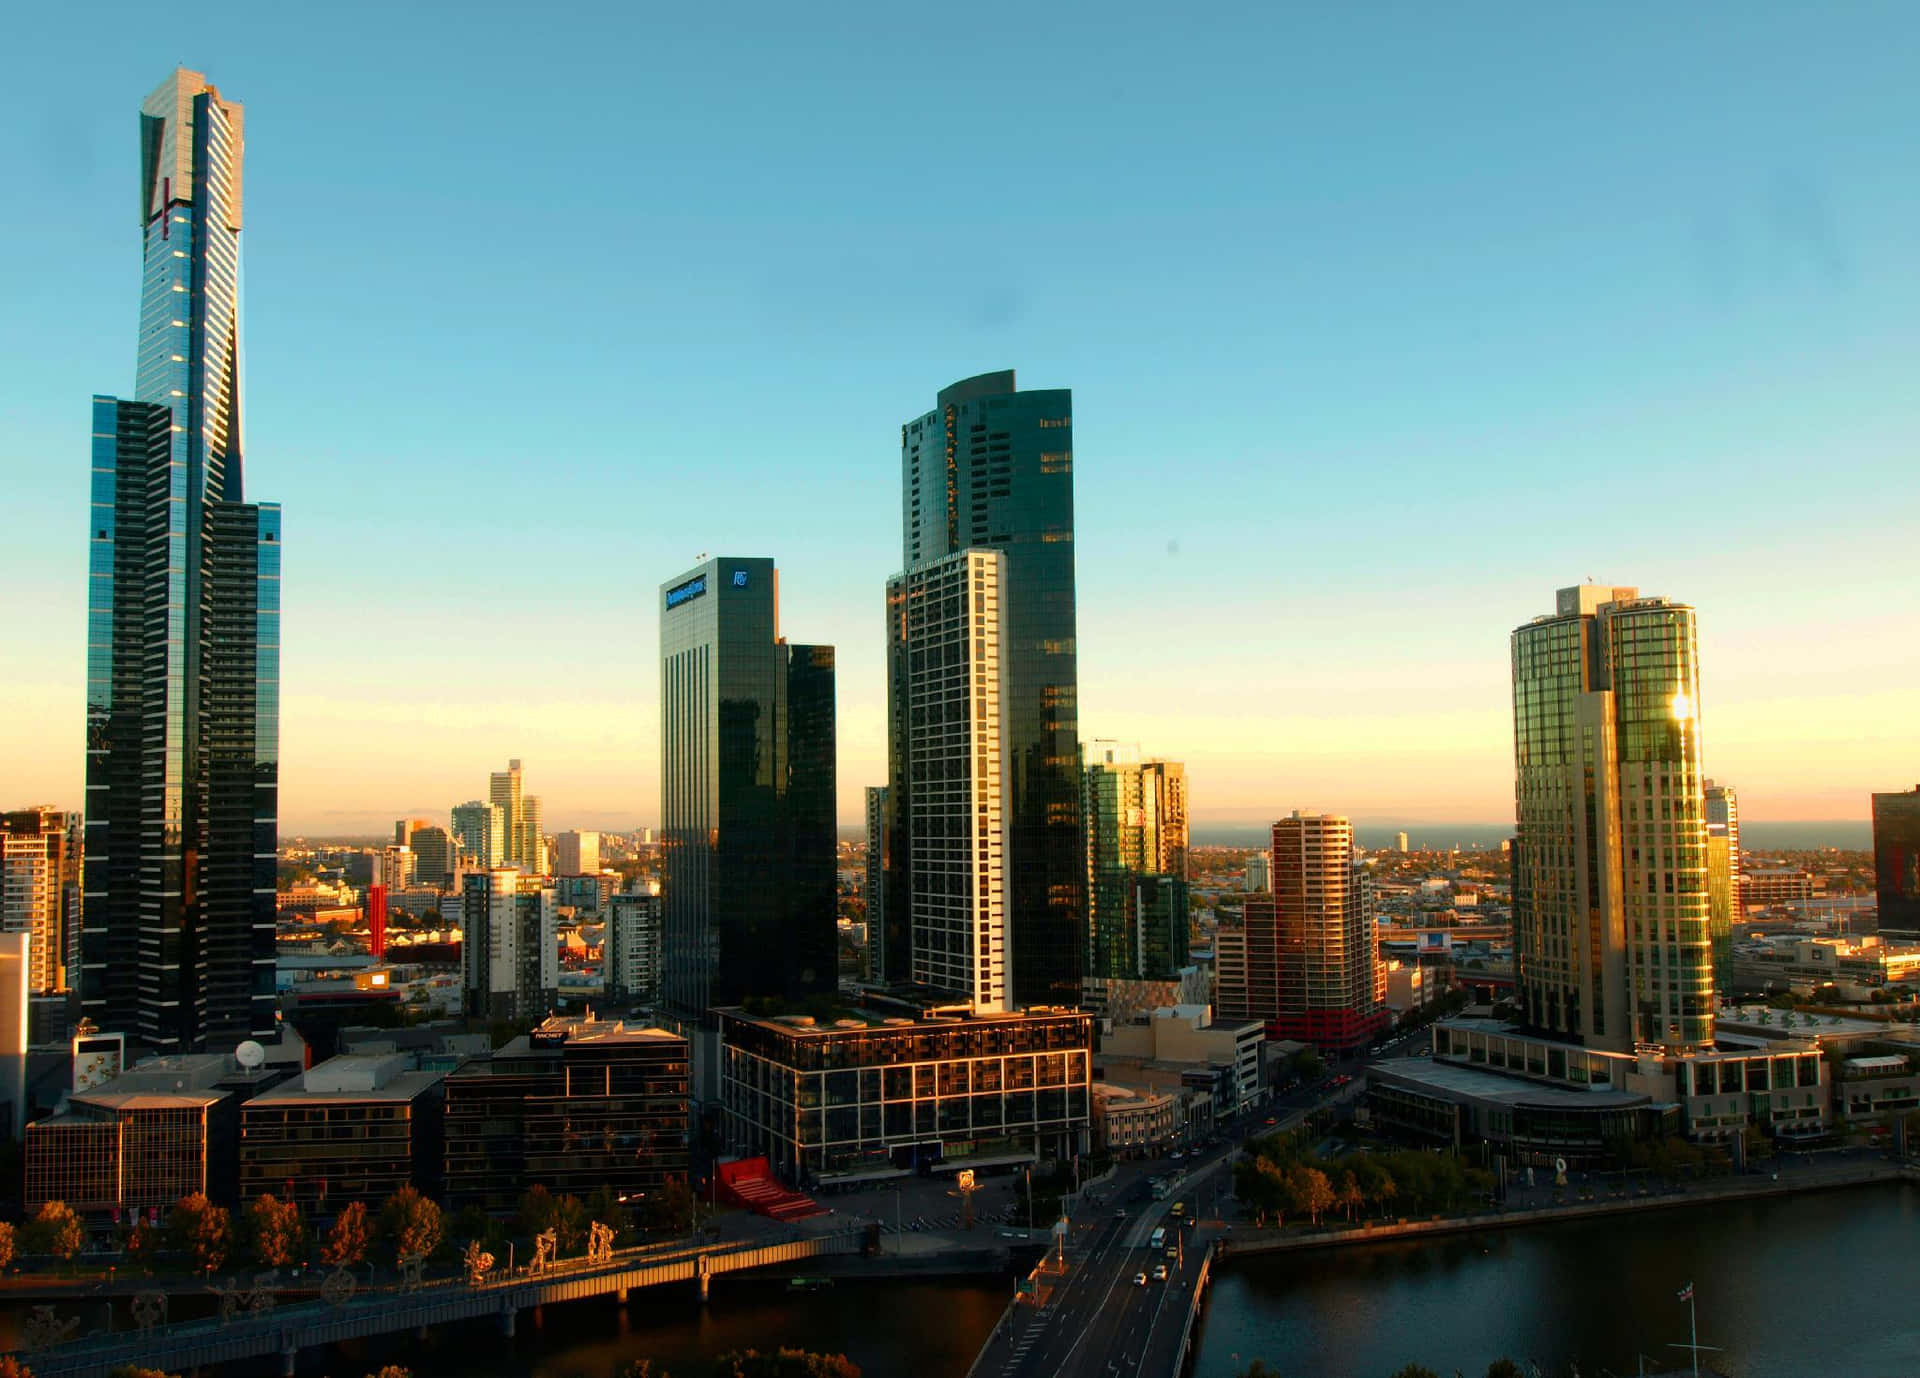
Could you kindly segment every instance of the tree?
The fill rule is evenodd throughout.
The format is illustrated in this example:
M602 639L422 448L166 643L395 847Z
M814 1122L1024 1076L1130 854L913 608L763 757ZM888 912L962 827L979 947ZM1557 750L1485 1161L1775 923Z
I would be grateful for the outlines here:
M829 1355L783 1347L771 1354L763 1354L753 1349L728 1353L719 1359L714 1370L714 1378L862 1378L862 1371L843 1354Z
M656 1366L653 1360L644 1358L629 1362L615 1373L615 1378L671 1378L670 1374Z
M271 1268L286 1267L305 1259L307 1245L306 1226L298 1205L293 1201L282 1202L269 1193L263 1193L246 1207L245 1224L249 1246L256 1260Z
M1355 1208L1363 1208L1367 1199L1353 1171L1347 1171L1343 1176L1336 1195L1335 1204L1342 1208L1348 1221L1352 1221Z
M1417 1363L1409 1363L1394 1373L1390 1378L1439 1378L1438 1374L1432 1369Z
M47 1201L26 1226L24 1252L49 1255L64 1262L72 1260L84 1245L85 1231L77 1214L62 1201Z
M31 1370L24 1365L12 1354L0 1355L0 1378L32 1378Z
M169 1213L167 1223L169 1242L174 1249L187 1255L196 1268L208 1271L216 1270L225 1263L232 1243L231 1216L225 1208L212 1204L204 1194L192 1193L180 1199Z
M675 1178L663 1187L647 1195L641 1208L640 1219L644 1228L657 1233L676 1233L691 1228L694 1200L691 1190L683 1180Z
M1503 1357L1490 1362L1486 1372L1486 1378L1526 1378L1520 1364L1510 1358Z
M385 1365L375 1373L367 1375L367 1378L412 1378L412 1373L410 1369L399 1365Z
M1304 1081L1309 1082L1317 1080L1324 1075L1326 1068L1324 1060L1313 1049L1307 1049L1296 1055L1293 1064L1294 1074Z
M366 1207L361 1202L353 1201L344 1207L334 1221L321 1245L321 1261L329 1267L348 1267L364 1262L370 1243L370 1229Z
M15 1253L15 1232L12 1223L0 1221L0 1269L4 1269L12 1263Z
M1279 1372L1265 1364L1262 1360L1256 1359L1240 1371L1236 1378L1280 1378Z
M117 1367L108 1371L108 1378L171 1378L165 1371L132 1364Z
M1288 1187L1296 1209L1306 1212L1315 1226L1319 1225L1321 1214L1334 1203L1335 1194L1326 1174L1318 1169L1304 1166L1297 1166L1288 1173Z
M517 1233L526 1238L533 1238L549 1228L555 1228L558 1203L547 1187L541 1184L534 1184L523 1193L517 1205L515 1224Z
M443 1235L440 1207L409 1184L401 1187L384 1203L380 1216L380 1234L391 1246L396 1261L411 1255L425 1257L437 1248Z
M554 1226L560 1251L564 1254L583 1247L588 1233L589 1221L586 1209L579 1197L568 1193L557 1200L554 1216Z

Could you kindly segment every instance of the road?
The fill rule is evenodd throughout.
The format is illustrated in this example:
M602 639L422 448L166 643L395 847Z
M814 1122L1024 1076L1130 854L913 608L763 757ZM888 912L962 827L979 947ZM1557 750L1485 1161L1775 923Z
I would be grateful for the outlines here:
M1125 1164L1102 1186L1099 1203L1082 1207L1083 1221L1072 1226L1064 1251L1065 1271L1042 1275L1046 1290L1039 1306L1023 1303L1010 1311L984 1349L973 1371L977 1378L1111 1378L1136 1375L1172 1378L1193 1289L1207 1245L1222 1229L1217 1216L1198 1216L1192 1227L1173 1219L1170 1208L1178 1197L1191 1216L1216 1201L1227 1186L1225 1162L1232 1149L1223 1146L1187 1163L1187 1175L1164 1201L1140 1200L1146 1178L1171 1170L1160 1163ZM1167 1252L1157 1253L1148 1246L1154 1229L1167 1228ZM1157 1264L1168 1268L1165 1282L1151 1279ZM1149 1277L1144 1286L1134 1281L1141 1273Z

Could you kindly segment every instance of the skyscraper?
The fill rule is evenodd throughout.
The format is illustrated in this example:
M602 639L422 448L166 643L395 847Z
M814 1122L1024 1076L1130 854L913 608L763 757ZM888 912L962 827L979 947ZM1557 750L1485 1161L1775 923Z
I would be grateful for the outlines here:
M1140 761L1138 749L1097 742L1089 748L1083 778L1082 803L1087 850L1087 882L1090 907L1089 977L1091 981L1169 977L1186 963L1188 946L1187 793L1183 766L1163 760Z
M98 396L93 401L82 1006L87 1018L164 1051L202 1046L209 1037L271 1036L274 1029L274 909L277 802L280 509L243 502L238 313L243 111L195 72L175 71L143 104L140 120L143 290L134 401Z
M976 376L941 391L934 410L901 427L903 574L976 548L1004 552L1005 680L1001 725L1010 996L1014 1004L1077 1003L1086 960L1085 856L1079 803L1076 628L1071 392L1065 389L1019 392L1012 370ZM888 909L898 923L914 887L916 821L908 777L910 680L920 669L896 655L890 663L889 762L890 852Z
M663 926L663 995L677 1018L704 1021L709 1009L755 996L791 997L834 989L837 982L834 648L790 644L779 635L777 574L771 558L711 558L661 587Z
M1712 949L1715 991L1723 994L1733 990L1733 934L1735 919L1741 915L1740 890L1741 860L1737 798L1734 787L1707 780L1703 782L1709 915L1709 936Z
M908 671L895 682L905 699L889 709L904 727L897 785L912 823L902 899L909 933L908 977L914 983L966 1001L982 1013L1008 1011L1011 946L1007 926L1005 704L1007 692L1005 554L991 549L970 549L918 565L888 582L890 660Z
M80 924L80 817L48 805L0 813L0 930L29 932L29 976L34 992L63 991L78 974L78 939Z
M1872 794L1872 811L1879 927L1883 929L1920 930L1920 785L1912 791Z
M600 834L596 831L582 831L574 830L558 834L555 841L554 874L562 876L583 876L597 874L601 869L600 850Z
M484 869L507 864L506 824L504 811L498 804L476 799L453 807L450 817L451 831L461 848L476 865Z
M1608 1051L1629 1051L1642 1043L1694 1049L1713 1039L1714 997L1696 626L1693 609L1626 588L1585 585L1559 591L1554 614L1537 618L1512 632L1517 833L1514 857L1514 927L1518 997L1532 1026Z
M865 792L866 847L863 896L865 901L870 975L875 980L887 979L888 949L897 940L889 933L886 906L886 859L890 840L887 830L887 786L867 786ZM906 947L903 934L898 940L901 947Z
M505 851L503 860L494 862L526 869L521 760L511 759L507 771L490 773L489 802L500 811Z
M1252 1008L1244 1017L1266 1019L1274 1038L1307 1040L1325 1052L1358 1048L1387 1026L1390 1017L1381 1002L1380 960L1364 888L1368 880L1353 860L1351 823L1344 816L1295 814L1272 825L1272 898L1247 900L1244 920L1249 992L1268 990L1275 994L1274 1008Z
M512 1020L539 1019L551 1012L557 998L558 974L557 904L555 891L536 876L526 876L513 868L497 868L464 876L461 893L463 986L466 1012L475 1017Z

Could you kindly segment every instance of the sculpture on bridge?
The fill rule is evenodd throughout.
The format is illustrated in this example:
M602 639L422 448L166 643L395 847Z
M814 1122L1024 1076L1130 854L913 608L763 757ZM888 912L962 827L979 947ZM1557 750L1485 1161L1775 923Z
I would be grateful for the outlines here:
M322 1299L330 1305L337 1307L345 1305L352 1299L357 1285L357 1279L349 1269L343 1266L335 1269L323 1282L320 1291Z
M556 1229L550 1228L539 1233L535 1238L535 1255L529 1266L529 1271L537 1275L548 1271L556 1260L558 1244Z
M613 1251L615 1232L612 1226L598 1221L592 1221L590 1227L587 1259L590 1264L605 1264L611 1261Z
M418 1291L423 1285L423 1275L425 1255L420 1253L409 1253L400 1257L399 1261L402 1274L402 1287L408 1291Z
M139 1332L144 1335L149 1335L159 1326L166 1323L168 1304L168 1294L163 1291L151 1291L137 1294L132 1300L130 1310Z
M219 1322L224 1327L243 1312L251 1316L263 1315L273 1309L277 1300L274 1288L279 1280L278 1270L255 1274L250 1287L241 1287L231 1277L209 1288L219 1297Z
M463 1260L468 1285L479 1287L493 1268L495 1260L493 1255L483 1249L480 1240L471 1240L464 1252Z
M62 1343L72 1337L80 1328L81 1318L77 1316L62 1320L57 1318L53 1305L37 1305L21 1329L20 1336L22 1350L37 1350Z

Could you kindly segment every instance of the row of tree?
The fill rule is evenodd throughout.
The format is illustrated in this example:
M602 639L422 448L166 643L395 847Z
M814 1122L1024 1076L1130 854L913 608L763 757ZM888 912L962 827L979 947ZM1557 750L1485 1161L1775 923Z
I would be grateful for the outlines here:
M1262 1226L1303 1217L1315 1225L1337 1210L1346 1221L1392 1214L1422 1214L1466 1208L1492 1190L1492 1176L1451 1155L1414 1150L1354 1154L1338 1160L1325 1160L1313 1153L1305 1135L1287 1132L1249 1141L1247 1154L1235 1167L1235 1191Z
M330 1267L359 1265L377 1256L390 1261L455 1249L469 1240L503 1244L515 1237L528 1240L553 1229L561 1257L583 1251L595 1220L614 1228L616 1244L631 1243L638 1229L683 1230L691 1221L695 1201L683 1182L646 1197L638 1218L610 1188L602 1187L584 1199L569 1194L557 1197L538 1184L523 1194L512 1222L500 1222L471 1206L448 1218L438 1204L408 1184L394 1193L374 1213L357 1201L344 1206L317 1240L317 1261ZM217 1270L240 1258L271 1269L303 1264L315 1258L315 1240L299 1204L265 1193L246 1203L236 1213L196 1192L177 1201L159 1226L136 1221L122 1236L128 1256L150 1268L174 1259L198 1271ZM0 1269L10 1265L18 1254L70 1261L80 1253L88 1234L79 1215L63 1202L51 1201L19 1228L0 1221Z

